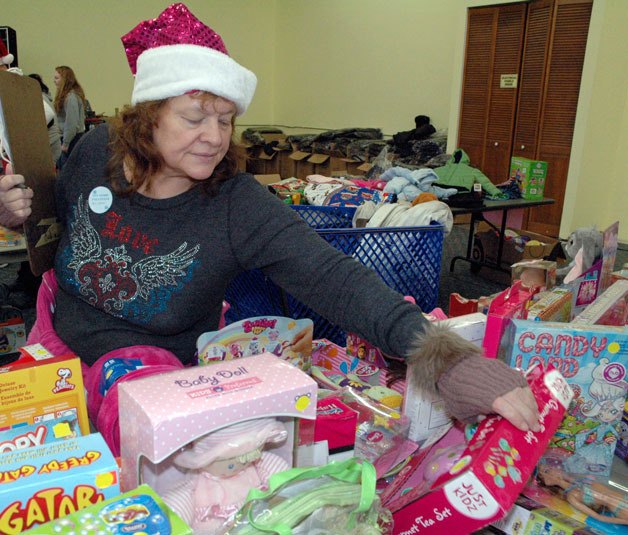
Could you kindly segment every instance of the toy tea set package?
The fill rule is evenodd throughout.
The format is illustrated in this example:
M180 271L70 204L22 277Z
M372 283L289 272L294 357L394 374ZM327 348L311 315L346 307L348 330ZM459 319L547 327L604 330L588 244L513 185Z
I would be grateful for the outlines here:
M135 489L115 497L87 507L57 520L41 525L26 532L30 535L70 535L80 533L116 535L130 534L161 535L192 535L192 530L163 501L148 485L142 485Z
M500 416L490 416L481 422L467 443L462 446L460 440L451 440L450 433L461 433L454 426L440 440L430 446L434 449L442 448L437 457L427 456L417 466L402 473L396 488L399 492L383 503L393 512L395 534L422 533L471 533L504 516L517 498L562 419L572 397L572 392L565 380L557 370L550 366L546 369L539 365L527 371L527 379L539 407L541 429L537 432L519 430ZM426 471L433 474L427 487L411 484L413 474L423 481ZM441 470L440 463L445 463L446 468Z
M309 319L296 319L276 316L259 316L232 323L220 330L204 333L197 339L197 351L200 365L265 353L271 353L291 363L305 372L309 371L310 365L313 328L313 322Z
M289 363L273 355L266 354L215 363L210 366L193 367L135 380L120 384L119 393L122 475L122 488L127 491L142 483L148 483L182 519L192 527L195 533L220 529L233 517L250 489L263 486L270 475L293 466L293 448L308 440L299 433L298 420L315 418L317 385L309 376Z
M622 415L627 393L628 332L624 327L619 327L513 320L505 333L500 351L504 361L513 367L524 368L538 363L555 366L560 371L575 393L574 401L549 447L553 455L563 455L566 470L572 473L608 476L611 470L613 455L618 439Z
M109 449L99 433L89 435L35 447L13 451L0 455L0 534L9 535L20 533L35 526L67 515L120 494L118 467Z

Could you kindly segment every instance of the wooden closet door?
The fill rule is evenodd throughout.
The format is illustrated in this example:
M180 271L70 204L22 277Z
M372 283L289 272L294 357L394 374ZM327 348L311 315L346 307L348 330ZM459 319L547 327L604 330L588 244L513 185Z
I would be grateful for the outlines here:
M525 36L517 111L517 116L513 142L513 155L532 159L536 158L538 146L538 130L540 122L545 84L546 65L551 34L554 4L553 0L536 1L529 5Z
M466 50L458 144L469 156L472 165L479 168L496 184L507 179L517 98L517 88L500 88L501 74L519 74L525 21L526 7L524 3L484 8L475 8L468 11Z
M555 199L555 204L529 210L527 224L529 230L551 236L559 235L578 100L592 6L592 0L556 0L553 9L553 21L546 50L547 59L540 103L538 126L536 133L534 159L548 161L548 175L545 188L545 196ZM525 113L534 113L535 106L530 101L526 106L520 98L515 145L515 154L527 155L532 138L525 136ZM543 15L539 12L537 33L544 26ZM530 52L540 56L540 50ZM527 65L524 60L524 78ZM525 149L518 149L523 144ZM531 14L534 7L531 3ZM543 40L536 38L539 43Z
M514 4L498 7L497 25L495 36L495 46L490 84L491 99L487 111L487 122L485 148L481 168L493 183L499 184L507 180L509 171L518 92L517 87L501 87L502 75L515 75L519 80L526 14L526 4Z

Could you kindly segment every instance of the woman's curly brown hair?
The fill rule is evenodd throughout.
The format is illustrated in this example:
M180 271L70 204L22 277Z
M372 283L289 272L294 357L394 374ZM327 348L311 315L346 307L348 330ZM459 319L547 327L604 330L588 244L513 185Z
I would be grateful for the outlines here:
M159 113L168 100L143 102L132 106L125 106L119 116L112 119L110 123L110 136L109 149L111 153L107 166L107 176L115 193L122 195L129 195L145 184L148 191L150 191L152 177L161 170L165 162L154 143L153 132L157 126ZM216 195L221 183L233 177L237 171L236 159L232 138L228 150L209 178L201 182L200 186L210 195ZM213 94L206 93L193 94L194 98L216 98ZM124 177L124 164L133 177L131 183Z

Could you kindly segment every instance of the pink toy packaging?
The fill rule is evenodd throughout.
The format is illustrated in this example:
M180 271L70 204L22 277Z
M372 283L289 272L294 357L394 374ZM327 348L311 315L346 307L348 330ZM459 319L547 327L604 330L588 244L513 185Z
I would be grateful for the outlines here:
M303 444L297 423L302 419L314 420L316 416L317 385L309 376L291 364L271 354L267 353L204 366L199 366L135 380L120 384L119 393L122 476L122 490L129 490L143 483L149 484L180 517L197 533L215 533L229 523L252 488L264 488L271 474L293 467L293 447Z
M509 321L514 318L525 318L527 311L527 305L534 294L538 292L538 288L524 288L521 279L514 282L512 286L508 288L496 296L492 301L489 307L486 329L483 345L485 356L491 358L495 358L498 353L500 341L503 334Z
M504 516L517 498L563 417L572 397L572 392L562 375L551 366L544 370L542 366L537 366L528 371L527 378L539 407L541 430L537 432L519 430L506 420L496 415L484 419L466 445L460 449L460 441L455 440L436 456L416 467L436 478L427 490L420 484L385 504L393 513L395 534L454 533L458 534L471 533ZM453 426L450 432L460 434L459 430ZM439 440L432 448L442 447ZM443 439L450 439L447 432Z
M620 433L620 425L628 388L627 376L628 354L628 331L621 327L513 320L504 337L502 351L504 361L513 367L526 368L535 364L550 364L559 369L574 392L574 400L566 416L549 445L552 454L564 457L565 469L571 473L587 475L609 476L612 467L613 455Z

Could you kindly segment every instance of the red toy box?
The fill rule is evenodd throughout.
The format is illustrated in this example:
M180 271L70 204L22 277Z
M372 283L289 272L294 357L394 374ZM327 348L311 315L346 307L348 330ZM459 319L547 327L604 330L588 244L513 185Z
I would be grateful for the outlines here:
M539 432L523 432L501 417L496 415L487 418L480 424L458 460L449 471L437 479L427 492L422 492L418 486L385 504L393 513L395 534L403 535L432 533L436 534L449 533L461 534L475 531L504 516L511 507L524 486L558 426L573 396L571 389L558 371L550 367L545 372L540 365L528 372L528 380L539 405L541 428ZM439 441L431 447L439 448Z

